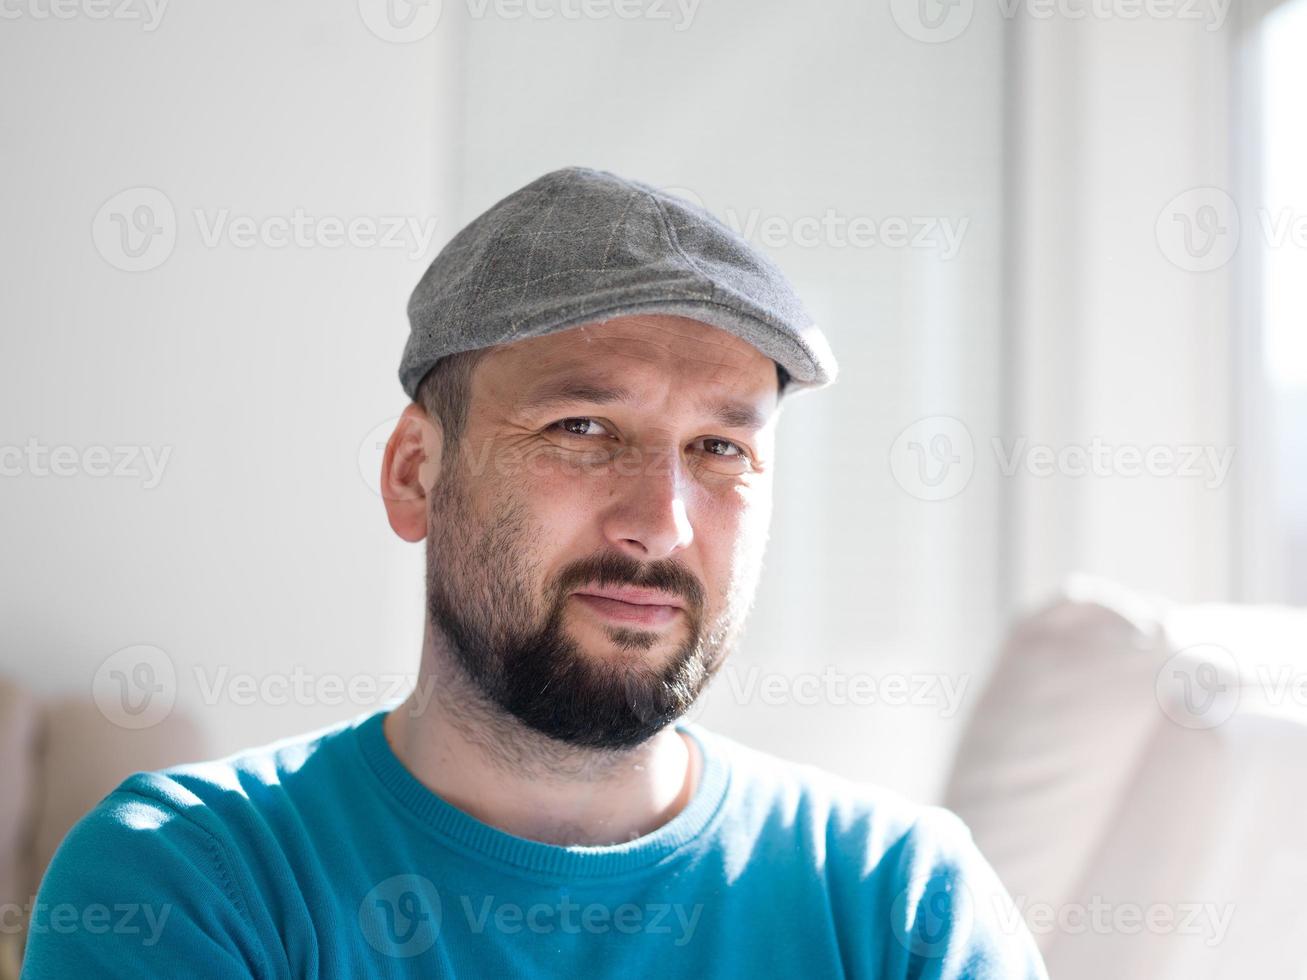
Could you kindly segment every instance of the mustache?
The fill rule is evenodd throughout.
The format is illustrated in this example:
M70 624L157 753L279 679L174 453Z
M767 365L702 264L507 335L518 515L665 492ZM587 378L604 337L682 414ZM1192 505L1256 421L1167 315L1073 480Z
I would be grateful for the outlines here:
M587 585L610 586L625 586L666 591L683 599L691 611L699 612L704 605L705 591L697 577L684 566L674 561L667 560L650 563L641 563L630 557L614 552L604 552L568 563L559 574L556 584L556 596L560 599L576 589Z

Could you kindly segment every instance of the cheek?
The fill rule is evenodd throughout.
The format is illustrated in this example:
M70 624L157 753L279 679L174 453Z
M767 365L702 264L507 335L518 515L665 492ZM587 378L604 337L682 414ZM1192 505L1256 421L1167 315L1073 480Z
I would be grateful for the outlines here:
M747 487L735 502L730 537L730 588L751 593L757 583L769 534L772 506L772 499L769 482Z
M578 544L594 537L603 503L603 492L597 485L600 481L579 479L574 475L563 474L545 465L521 468L489 482L499 484L492 488L498 507L514 506L522 516L529 531L520 545L549 568L558 556L579 557Z

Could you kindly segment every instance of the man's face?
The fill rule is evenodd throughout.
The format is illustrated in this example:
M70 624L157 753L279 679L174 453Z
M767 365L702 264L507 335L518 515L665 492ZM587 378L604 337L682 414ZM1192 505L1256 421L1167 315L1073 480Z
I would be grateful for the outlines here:
M629 317L525 340L490 351L473 372L466 427L455 457L447 450L431 498L428 543L428 607L432 626L445 635L457 660L491 703L552 738L578 746L615 749L639 744L686 711L734 645L757 584L769 521L777 389L776 364L747 343L721 330L675 316Z

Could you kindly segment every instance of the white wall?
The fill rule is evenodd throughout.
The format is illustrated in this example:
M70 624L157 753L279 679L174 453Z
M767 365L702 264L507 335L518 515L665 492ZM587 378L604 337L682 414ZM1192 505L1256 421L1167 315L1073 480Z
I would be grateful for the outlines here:
M448 175L447 75L455 61L437 56L450 39L437 34L411 45L388 43L370 31L354 7L295 2L167 5L156 30L122 20L38 19L19 4L20 17L0 22L4 179L0 184L0 265L5 269L0 360L0 446L143 447L172 452L155 488L139 477L39 476L27 465L0 480L0 669L44 691L89 695L100 662L121 648L144 643L162 648L176 668L178 710L198 713L221 751L315 726L361 709L323 704L243 704L226 682L244 673L259 678L412 670L420 622L420 555L395 540L357 462L364 436L405 404L394 373L405 334L404 301L429 258L405 248L206 244L202 233L227 210L231 217L380 219L444 217L438 207ZM122 272L99 254L92 232L97 210L121 191L145 185L160 190L174 207L175 248L156 269ZM106 223L102 245L113 255L116 226Z
M1229 52L1235 18L1206 3L1174 6L1171 16L1127 16L1131 5L1104 3L1099 17L1033 17L1027 5L1013 22L1014 130L1011 260L1012 392L1007 438L1060 451L1099 444L1106 455L1132 447L1176 454L1171 465L1158 456L1156 476L1126 458L1082 475L1065 466L1051 473L1022 466L1010 483L1013 595L1018 605L1036 604L1067 575L1080 570L1183 601L1232 599L1235 495L1250 458L1234 427L1232 278L1236 263L1218 263L1224 243L1203 255L1189 254L1176 234L1206 206L1225 219L1223 192L1231 194ZM1209 453L1200 466L1184 466L1182 454ZM1224 476L1210 458L1230 462Z
M177 669L178 710L199 712L223 751L353 714L354 706L237 704L227 692L205 704L204 687L238 674L284 678L299 666L315 678L414 670L422 590L420 550L394 540L357 466L361 442L403 405L394 374L404 334L403 301L428 258L386 248L205 247L192 210L238 214L437 217L437 245L491 202L550 168L577 162L684 189L725 217L771 219L779 244L762 243L793 277L825 323L844 372L835 389L798 397L786 412L772 549L744 653L701 712L706 721L765 748L933 799L966 706L946 699L940 679L976 693L1000 631L1000 481L985 465L940 501L922 500L906 439L891 470L890 446L911 422L950 415L980 440L1001 426L1003 23L980 7L959 37L938 44L913 38L898 23L910 7L842 1L815 7L741 0L658 6L673 17L511 18L512 8L448 0L435 30L409 45L379 41L354 11L302 2L169 7L156 32L129 23L20 19L3 25L5 270L0 444L171 446L165 476L154 490L124 478L14 476L3 479L2 668L45 690L88 691L104 658L135 643L161 647ZM163 190L177 213L176 249L157 269L123 273L98 254L91 233L96 211L117 192L143 184ZM898 674L923 705L795 704L794 677L827 670L893 699ZM848 222L896 219L965 228L957 255L943 256L937 225L924 246L840 244ZM785 231L828 214L845 228L806 246ZM761 676L780 674L782 705L735 693Z

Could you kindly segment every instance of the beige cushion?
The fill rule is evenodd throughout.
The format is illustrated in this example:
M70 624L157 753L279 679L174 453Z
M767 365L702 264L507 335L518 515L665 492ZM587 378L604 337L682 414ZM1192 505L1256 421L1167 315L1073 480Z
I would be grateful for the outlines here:
M207 755L201 735L193 721L174 713L149 728L127 729L111 723L92 705L82 701L63 700L48 705L44 713L45 731L40 763L42 778L36 805L38 819L32 844L34 865L43 873L57 847L74 823L132 772L161 769L178 763L198 761Z
M200 731L191 721L175 712L154 726L129 731L108 721L89 697L42 703L13 683L0 679L0 767L5 783L0 795L0 902L26 909L56 848L73 824L130 774L203 759L208 753ZM8 928L0 934L0 980L15 978L24 935ZM12 913L5 918L6 928L13 925Z
M0 903L24 903L30 895L31 872L28 863L31 853L31 838L34 831L34 805L36 785L36 742L38 730L38 716L36 702L14 683L0 679L0 771L3 775L4 786L0 793Z

